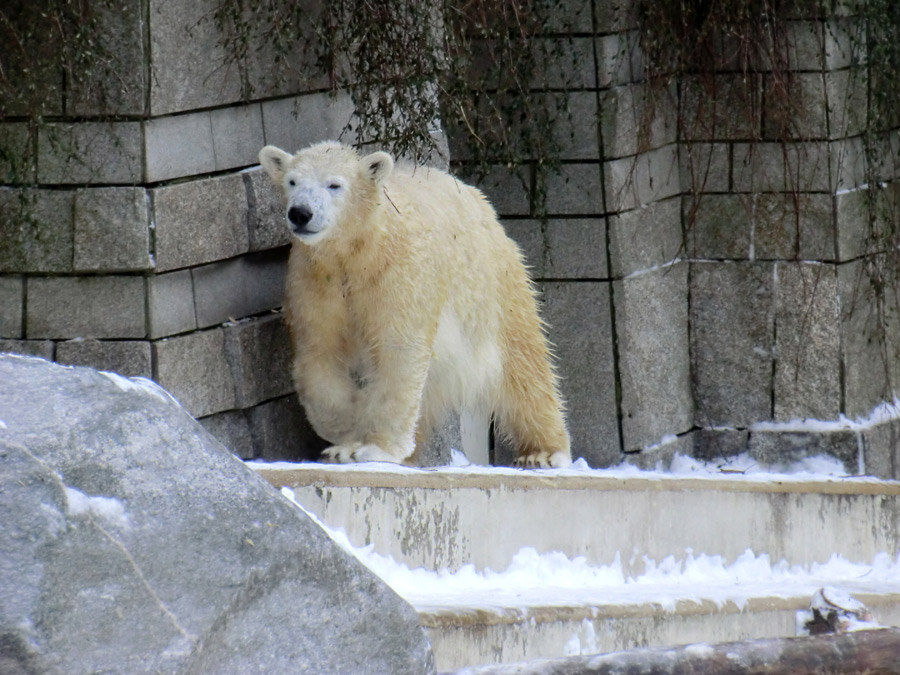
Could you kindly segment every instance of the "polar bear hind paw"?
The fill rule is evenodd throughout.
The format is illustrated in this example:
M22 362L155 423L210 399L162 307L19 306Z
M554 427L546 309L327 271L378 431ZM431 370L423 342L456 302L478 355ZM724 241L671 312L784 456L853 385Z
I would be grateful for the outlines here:
M376 445L370 444L353 443L351 444L330 446L323 451L321 458L322 462L347 464L365 462L380 462L401 463L402 460L386 452Z
M520 455L514 462L514 466L528 469L543 468L566 468L572 464L570 453L563 451L552 452L541 451Z

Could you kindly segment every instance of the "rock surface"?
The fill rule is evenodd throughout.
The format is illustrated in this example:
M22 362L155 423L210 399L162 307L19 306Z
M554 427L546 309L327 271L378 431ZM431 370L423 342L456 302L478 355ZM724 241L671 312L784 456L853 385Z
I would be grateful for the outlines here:
M4 673L406 673L434 673L431 650L414 611L383 583L335 545L324 532L216 442L161 389L146 380L132 380L83 368L60 367L37 359L0 355L0 670Z

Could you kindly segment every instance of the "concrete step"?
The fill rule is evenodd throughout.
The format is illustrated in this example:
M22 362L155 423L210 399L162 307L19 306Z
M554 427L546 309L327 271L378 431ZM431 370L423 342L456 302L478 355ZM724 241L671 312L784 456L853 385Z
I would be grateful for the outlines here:
M788 476L670 476L623 471L530 471L483 467L416 469L377 464L348 466L274 464L255 466L260 475L278 487L291 487L298 502L330 528L343 530L354 547L364 547L414 569L457 571L505 570L521 550L532 547L538 555L561 551L569 560L581 557L585 565L617 571L625 578L641 576L649 565L713 555L723 566L735 563L750 550L794 567L824 564L836 555L848 561L870 564L879 553L895 559L900 547L900 483L863 478L807 479ZM450 671L468 665L704 641L722 641L795 635L797 611L808 607L814 587L797 586L787 577L778 584L723 593L702 588L671 589L633 584L610 590L561 588L548 604L546 591L524 588L519 592L485 590L485 597L446 600L408 593L432 639L439 670ZM852 572L839 583L866 603L883 625L900 625L900 577L853 581Z

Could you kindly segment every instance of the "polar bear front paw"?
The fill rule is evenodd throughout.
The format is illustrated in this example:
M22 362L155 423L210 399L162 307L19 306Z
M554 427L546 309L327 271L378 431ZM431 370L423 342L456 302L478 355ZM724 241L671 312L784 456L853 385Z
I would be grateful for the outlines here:
M338 445L332 446L324 450L321 458L323 462L344 464L364 462L379 462L402 463L401 459L383 450L378 445L354 443L355 444Z
M565 468L571 465L572 461L569 453L565 451L550 452L540 451L518 456L514 462L514 466L524 468Z

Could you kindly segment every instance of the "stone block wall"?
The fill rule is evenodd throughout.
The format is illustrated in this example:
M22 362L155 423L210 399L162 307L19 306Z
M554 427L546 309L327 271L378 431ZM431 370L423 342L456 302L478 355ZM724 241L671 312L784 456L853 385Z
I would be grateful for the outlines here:
M47 112L55 116L34 135L22 118L9 117L0 122L0 136L12 159L0 169L0 349L155 379L172 392L199 421L243 457L292 458L316 455L323 445L308 429L292 390L288 367L289 347L280 314L289 241L276 194L257 166L257 152L268 142L295 149L323 138L337 138L353 113L347 97L332 97L323 82L278 81L260 65L248 73L223 65L220 37L212 20L213 1L183 3L160 0L124 0L102 14L108 47L116 56L113 75L57 91ZM253 94L243 96L249 79Z
M628 461L650 466L679 452L715 459L746 451L771 464L825 451L843 460L848 471L897 476L895 435L876 420L873 429L849 429L845 420L869 416L881 402L894 400L898 349L896 310L873 298L863 269L878 256L868 255L865 160L861 145L867 106L866 73L850 36L860 30L860 20L841 9L836 15L794 16L787 23L792 109L786 108L770 63L761 62L749 73L739 70L679 78L646 119L648 91L631 3L568 3L574 13L555 37L583 53L558 75L568 88L569 118L560 120L557 136L562 140L562 175L549 177L545 221L536 194L536 163L524 191L500 166L480 182L525 252L538 281L564 381L574 451L596 466ZM898 165L896 151L882 168L879 198L896 202ZM459 172L473 171L462 143L453 154ZM576 14L581 5L591 5L591 14ZM811 427L805 419L831 423ZM884 143L896 144L897 130ZM594 49L578 47L589 39Z
M801 115L788 120L796 137L786 145L778 140L786 118L770 67L761 62L752 73L722 72L711 78L681 78L640 127L650 97L630 2L565 2L549 39L562 41L564 57L546 65L549 90L567 89L568 111L553 132L563 151L559 174L539 166L495 167L479 180L533 269L562 375L574 452L596 467L627 460L650 466L677 451L712 458L748 451L767 461L791 459L805 452L829 451L851 469L897 476L895 423L815 433L792 421L863 416L894 395L900 336L896 314L868 294L864 271L879 260L866 246L864 125L867 91L849 36L859 28L854 16L797 17L789 22L792 75ZM0 189L0 349L157 379L210 430L243 457L313 458L324 444L310 431L290 387L287 340L279 313L288 240L277 199L255 162L259 148L268 142L291 150L340 134L354 112L349 97L327 93L327 81L273 76L265 50L240 67L223 65L220 38L211 19L215 1L124 0L108 17L110 44L120 56L116 74L62 88L47 110L53 121L32 135L23 117L0 122L0 142L12 151L0 163L4 184ZM464 144L449 130L454 172L474 180L477 173ZM898 201L897 165L885 163L879 199ZM748 91L757 105L736 116Z

